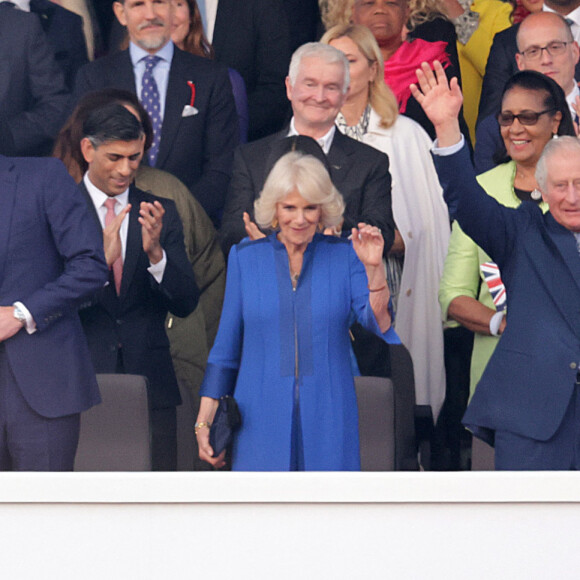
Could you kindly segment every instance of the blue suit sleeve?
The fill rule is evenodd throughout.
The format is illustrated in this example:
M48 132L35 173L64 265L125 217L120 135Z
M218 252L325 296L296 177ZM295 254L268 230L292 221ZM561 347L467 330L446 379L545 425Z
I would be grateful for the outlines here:
M435 164L444 193L445 200L449 207L454 207L454 216L465 233L475 241L501 268L507 256L516 243L518 235L518 225L517 210L500 205L496 200L486 193L476 180L475 172L469 156L469 152L465 144L458 152L447 156L433 155Z

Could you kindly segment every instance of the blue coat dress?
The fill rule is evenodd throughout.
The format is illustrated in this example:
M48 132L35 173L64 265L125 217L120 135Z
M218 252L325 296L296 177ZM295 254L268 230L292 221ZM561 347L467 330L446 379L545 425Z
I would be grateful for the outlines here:
M286 471L291 467L292 418L295 398L298 393L305 470L360 470L357 403L350 361L349 327L353 317L391 344L400 342L392 327L382 335L369 304L366 271L347 240L316 234L305 252L301 275L294 292L290 278L288 256L284 245L273 235L254 242L244 242L232 248L229 259L225 300L217 338L209 358L201 395L215 398L234 393L242 414L242 426L236 437L233 453L233 469L239 470Z

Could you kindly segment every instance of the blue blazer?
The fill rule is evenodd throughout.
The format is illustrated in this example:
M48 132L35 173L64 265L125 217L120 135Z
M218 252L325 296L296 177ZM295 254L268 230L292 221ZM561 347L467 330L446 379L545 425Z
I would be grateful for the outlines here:
M507 291L507 326L474 394L463 420L464 424L488 442L493 442L493 430L503 430L540 441L548 441L560 426L574 390L580 359L580 259L573 234L555 221L550 213L543 214L540 208L531 202L525 202L517 209L507 208L488 196L477 183L466 146L452 156L433 156L447 203L455 204L455 215L464 232L486 251L499 266Z
M106 283L108 271L103 254L102 233L95 223L78 188L61 163L54 159L13 159L0 156L0 304L4 306L19 301L25 305L36 322L37 332L29 335L24 329L4 342L5 351L18 386L30 406L43 417L58 417L83 411L100 401L95 375L77 312L80 303Z

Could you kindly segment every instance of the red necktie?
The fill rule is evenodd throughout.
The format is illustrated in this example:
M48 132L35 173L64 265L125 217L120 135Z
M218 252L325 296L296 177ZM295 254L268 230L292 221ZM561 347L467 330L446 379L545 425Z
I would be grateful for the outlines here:
M117 295L121 294L120 293L121 284L123 268L123 260L121 255L112 265ZM110 225L112 223L116 216L114 208L117 202L114 198L108 198L104 204L107 209L107 212L105 218L105 227Z

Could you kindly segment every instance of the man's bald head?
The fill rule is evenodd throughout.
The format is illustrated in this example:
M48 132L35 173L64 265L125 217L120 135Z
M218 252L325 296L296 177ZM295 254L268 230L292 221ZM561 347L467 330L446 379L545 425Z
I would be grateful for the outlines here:
M553 78L562 88L567 95L571 92L575 84L574 75L575 67L578 62L580 53L569 26L561 15L550 12L539 12L528 16L520 25L517 36L518 54L515 55L519 70L535 70Z

